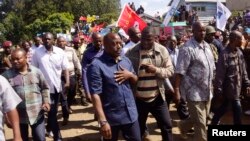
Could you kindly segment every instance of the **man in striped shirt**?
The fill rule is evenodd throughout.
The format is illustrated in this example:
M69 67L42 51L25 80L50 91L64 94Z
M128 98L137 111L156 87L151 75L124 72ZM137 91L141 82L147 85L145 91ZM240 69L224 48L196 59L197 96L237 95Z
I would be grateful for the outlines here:
M146 27L142 32L141 38L141 42L132 48L127 51L126 55L131 61L136 72L138 76L138 81L136 87L134 91L136 98L136 102L138 110L139 116L139 121L141 133L141 136L144 135L146 122L149 111L155 117L158 124L161 130L162 137L163 141L173 141L172 129L172 125L170 116L165 99L165 91L164 84L165 78L172 76L174 71L172 63L167 50L165 47L155 42L154 43L155 32L152 27Z

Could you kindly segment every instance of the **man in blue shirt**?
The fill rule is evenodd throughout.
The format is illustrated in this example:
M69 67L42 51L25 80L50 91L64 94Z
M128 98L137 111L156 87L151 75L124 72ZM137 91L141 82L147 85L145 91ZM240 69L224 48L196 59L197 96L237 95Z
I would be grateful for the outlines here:
M87 49L84 51L81 64L82 64L82 77L83 87L86 94L86 97L88 101L91 101L88 83L87 78L87 69L92 61L96 58L100 57L103 53L102 41L102 37L101 34L97 33L93 33L91 37L92 37L92 43L88 44Z
M136 84L138 78L135 74L132 64L128 58L124 56L120 56L121 51L122 47L122 42L118 34L110 33L105 36L103 41L104 45L104 51L103 55L95 59L91 64L88 69L87 74L89 85L90 92L100 125L100 131L105 141L114 141L118 140L119 131L121 130L125 139L129 141L141 141L140 130L138 120L138 115L136 106L133 94L130 86Z

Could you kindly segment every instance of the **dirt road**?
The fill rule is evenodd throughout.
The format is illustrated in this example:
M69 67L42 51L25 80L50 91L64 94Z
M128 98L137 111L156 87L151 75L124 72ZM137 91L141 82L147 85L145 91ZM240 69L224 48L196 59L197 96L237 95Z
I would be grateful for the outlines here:
M100 136L98 130L98 126L97 121L93 121L94 117L92 105L90 105L86 107L84 107L80 105L76 105L72 107L73 109L73 114L70 115L69 123L65 126L61 126L61 120L62 122L60 107L59 109L59 113L58 117L62 135L63 137L63 141L98 141L100 140ZM161 140L160 131L157 127L156 123L154 119L150 114L147 122L150 134L153 141L159 141ZM177 141L182 141L182 139L180 139L180 133L178 128L177 127L177 122L180 122L176 113L176 109L175 109L172 104L170 109L170 113L173 119L173 128L174 140ZM5 133L7 141L11 141L12 137L12 133L10 129L8 129L5 125ZM224 124L228 123L232 123L231 116L230 112L228 114L224 116L223 121ZM243 118L244 123L250 124L250 118L245 116ZM52 141L52 139L47 137L47 141ZM186 141L192 141L191 135L190 138Z

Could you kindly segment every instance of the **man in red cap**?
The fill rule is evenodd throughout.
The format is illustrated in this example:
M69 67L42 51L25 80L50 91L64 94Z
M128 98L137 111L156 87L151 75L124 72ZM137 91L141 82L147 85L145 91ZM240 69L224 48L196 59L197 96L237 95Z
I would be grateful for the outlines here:
M3 51L4 51L3 54L3 59L1 59L0 69L0 73L1 73L8 69L12 67L10 60L10 56L12 49L13 44L12 43L11 41L5 41L2 43Z

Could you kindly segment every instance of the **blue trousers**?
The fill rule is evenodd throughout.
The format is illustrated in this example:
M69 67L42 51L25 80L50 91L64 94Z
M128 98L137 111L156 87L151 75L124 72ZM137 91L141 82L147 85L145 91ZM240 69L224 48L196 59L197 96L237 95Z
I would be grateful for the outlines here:
M227 112L228 106L230 103L232 106L233 116L234 124L237 125L241 125L242 123L241 117L242 113L242 110L240 100L233 100L225 99L221 105L221 106L214 110L214 116L213 116L211 124L216 125L219 123L221 117Z
M33 141L44 141L46 140L45 135L45 128L44 115L37 121L38 122L32 125L30 125L32 133L32 137ZM22 140L24 141L28 141L29 139L29 132L28 127L29 129L29 124L20 124L20 128Z
M53 135L54 141L61 141L61 135L57 119L58 106L59 96L60 98L60 93L56 92L54 94L50 94L51 102L51 108L49 112L48 113L47 128L46 126L47 130L48 131L52 131L53 133Z
M138 120L133 123L123 125L115 126L111 126L112 134L112 139L103 139L103 141L116 141L118 140L119 132L120 131L122 131L122 134L125 140L128 141L141 141L140 131Z

